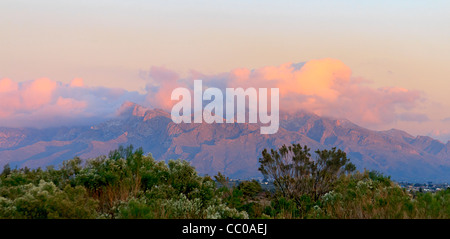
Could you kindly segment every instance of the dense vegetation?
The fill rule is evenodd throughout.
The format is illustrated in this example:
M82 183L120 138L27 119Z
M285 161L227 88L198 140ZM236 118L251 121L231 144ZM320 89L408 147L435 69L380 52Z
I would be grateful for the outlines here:
M64 162L56 168L52 167L33 169L26 168L12 169L7 164L0 175L0 218L143 218L185 218L189 219L218 218L450 218L450 190L433 193L420 193L412 194L401 188L387 177L376 172L358 172L343 151L335 149L316 151L314 158L308 148L295 144L288 147L284 146L277 150L263 151L259 170L270 183L271 187L254 180L234 183L221 173L214 176L200 176L188 162L180 160L172 160L167 163L153 159L152 155L144 155L142 149L134 150L132 146L119 148L104 156L88 160L83 163L78 157Z

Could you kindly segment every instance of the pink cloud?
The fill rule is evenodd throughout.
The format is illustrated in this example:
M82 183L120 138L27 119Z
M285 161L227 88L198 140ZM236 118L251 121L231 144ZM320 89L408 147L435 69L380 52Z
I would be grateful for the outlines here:
M71 81L70 86L73 87L83 87L85 86L84 83L83 79L81 78L75 78Z
M330 116L349 119L356 123L366 126L375 126L392 122L399 118L397 113L399 109L411 109L416 106L421 98L420 92L397 87L372 88L360 79L353 77L351 69L341 61L336 59L326 58L325 59L311 60L301 65L297 64L287 63L277 66L269 66L251 70L244 68L238 68L227 73L211 76L202 76L213 88L218 82L218 78L222 79L226 87L259 88L269 88L276 87L280 89L280 111L293 111L304 110L313 112L319 115Z
M48 116L49 118L53 117L57 114L63 114L60 112L65 112L70 113L71 110L82 107L80 103L72 99L66 99L62 97L55 97L58 89L61 88L61 83L45 78L42 78L31 81L24 82L20 84L7 79L2 79L0 82L0 115L3 117L0 123L6 124L13 123L19 118L29 118L30 121L42 112L48 113L48 108L53 108L53 113Z
M167 69L163 67L153 67L146 73L148 74L144 76L149 82L146 87L147 91L146 100L151 107L164 109L169 111L176 102L171 101L170 97L172 92L175 88L182 87L186 87L186 85L179 81L180 79L179 75L173 71Z
M82 79L78 78L73 80L68 84L63 83L44 78L18 83L6 78L0 80L0 127L36 127L40 128L44 127L64 125L80 124L84 122L93 123L96 121L101 121L113 116L115 111L124 101L129 100L136 101L141 104L143 97L136 92L129 92L123 89L117 88L87 87Z
M396 87L374 88L368 86L359 79L352 77L351 69L341 61L334 59L326 58L306 62L300 68L291 63L286 63L279 66L269 66L251 70L243 68L236 69L227 74L221 75L227 83L227 87L241 87L245 88L252 87L256 88L263 87L267 88L276 87L280 89L280 110L287 111L307 110L320 115L347 118L357 123L367 126L372 126L392 122L397 119L397 109L411 109L416 106L421 97L419 92ZM218 76L210 76L206 79L214 79Z
M280 88L280 111L293 111L304 110L313 112L320 115L346 118L358 124L368 127L390 123L396 120L413 120L418 117L406 116L404 112L415 108L421 100L421 92L397 87L372 88L360 79L353 77L351 69L341 61L334 59L328 58L315 60L299 64L287 63L277 66L268 66L255 69L238 68L229 72L213 75L207 75L193 71L189 77L182 78L175 72L163 67L153 67L142 75L147 81L147 94L141 94L119 88L93 87L88 87L82 79L77 78L66 84L45 78L19 83L6 78L0 80L0 126L33 126L42 127L49 125L62 124L62 122L81 122L80 119L103 119L113 115L123 102L130 101L145 105L144 106L169 110L176 102L169 99L174 88L183 87L192 89L193 80L202 78L204 87L217 87L223 89L227 87L258 88Z
M18 84L9 79L5 78L5 79L0 80L0 117L6 117L10 115L14 110L14 109L20 105L20 95L17 94L18 90Z
M68 98L66 98L59 96L55 104L58 108L60 107L65 109L76 110L80 110L84 109L87 105L87 102L83 101L79 101L74 99Z
M22 101L20 107L26 110L31 110L36 109L40 107L49 103L52 99L53 94L57 86L57 82L51 80L46 78L43 78L28 82L27 82L21 86L18 92L20 95Z
M18 84L10 79L6 78L0 80L0 93L5 93L13 91L16 91L18 88Z

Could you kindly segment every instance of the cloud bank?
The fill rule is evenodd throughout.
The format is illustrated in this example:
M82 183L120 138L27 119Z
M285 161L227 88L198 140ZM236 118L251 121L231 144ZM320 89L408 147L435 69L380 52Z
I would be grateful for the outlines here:
M280 88L280 111L293 111L304 110L313 112L319 115L346 118L356 123L367 127L385 124L398 120L419 122L429 120L425 115L406 113L418 105L421 99L421 92L397 87L372 88L363 79L353 77L351 69L339 60L327 58L301 63L287 63L277 66L268 66L255 69L240 68L224 73L212 75L205 75L199 72L192 71L189 77L182 78L175 72L163 67L154 67L140 73L147 83L146 87L147 93L143 94L118 88L98 87L90 87L85 84L82 79L75 79L68 84L44 78L18 83L6 78L0 80L0 126L19 127L44 127L61 125L86 124L92 124L113 117L120 105L126 101L131 101L148 107L159 108L170 110L175 102L170 100L171 91L178 87L192 88L194 79L202 79L205 87L215 87L223 89L227 87L258 88Z
M40 128L60 126L83 125L87 125L100 122L114 116L114 112L124 101L129 100L137 102L143 102L143 97L136 92L129 92L123 89L117 88L95 87L86 87L82 79L74 79L68 84L63 83L44 78L19 83L15 82L8 78L0 79L0 127L31 127Z
M148 78L155 82L159 82L157 97L148 96L154 106L169 110L173 104L170 100L171 90L177 87L184 87L189 86L192 90L192 82L196 79L202 79L205 86L223 89L227 87L258 88L280 88L280 110L290 112L301 110L310 111L319 115L346 118L358 124L366 126L375 126L390 123L397 120L422 122L428 120L426 115L399 112L411 110L417 106L422 98L420 92L397 87L371 88L363 79L352 77L351 69L339 60L327 58L318 60L313 60L303 63L286 63L279 66L269 66L256 69L239 68L226 73L214 75L204 75L198 72L192 72L190 77L181 80L176 73L164 68L152 68L147 74Z

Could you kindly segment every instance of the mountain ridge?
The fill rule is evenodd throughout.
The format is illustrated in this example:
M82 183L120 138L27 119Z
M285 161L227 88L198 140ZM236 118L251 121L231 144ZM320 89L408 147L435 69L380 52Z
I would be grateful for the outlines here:
M160 109L152 109L130 102L126 102L117 110L117 117L94 126L78 127L62 127L50 129L30 129L0 128L0 167L8 163L14 166L43 167L49 164L58 164L77 155L83 159L92 158L106 153L120 145L132 144L136 147L142 147L146 153L151 153L156 159L165 160L181 158L190 161L200 173L213 175L220 171L233 178L248 178L261 176L258 170L258 159L264 148L277 148L284 144L300 143L314 150L336 147L345 151L360 171L365 168L376 170L392 176L393 179L408 181L450 181L450 176L446 173L450 166L450 143L446 144L426 136L413 136L403 131L395 129L380 131L370 130L359 126L347 120L320 116L304 111L292 113L280 113L280 127L278 133L271 135L261 135L259 129L260 125L244 123L201 124L187 123L176 124L172 121L169 113Z

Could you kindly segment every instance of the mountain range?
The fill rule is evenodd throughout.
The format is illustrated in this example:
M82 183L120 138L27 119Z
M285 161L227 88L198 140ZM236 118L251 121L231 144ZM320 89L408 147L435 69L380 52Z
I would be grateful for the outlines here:
M260 134L260 125L243 123L202 124L188 123L174 124L168 112L158 109L149 109L131 102L126 102L119 108L117 117L96 125L90 126L63 127L39 129L25 128L0 128L0 168L9 163L12 167L25 167L33 168L58 165L63 161L78 156L84 160L106 154L120 145L132 144L135 148L142 147L146 153L151 153L156 160L183 159L188 160L202 174L216 175L219 171L232 178L254 178L263 176L258 171L258 159L264 149L276 149L284 144L300 143L309 147L313 150L336 147L345 151L350 159L360 171L366 169L379 171L399 181L420 182L432 181L437 182L450 182L450 142L445 144L428 136L413 136L401 130L374 131L359 126L347 120L323 117L307 112L300 111L296 113L280 113L280 128L276 134L268 135Z

